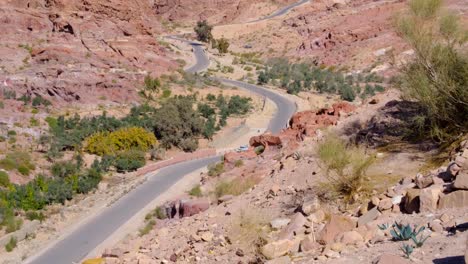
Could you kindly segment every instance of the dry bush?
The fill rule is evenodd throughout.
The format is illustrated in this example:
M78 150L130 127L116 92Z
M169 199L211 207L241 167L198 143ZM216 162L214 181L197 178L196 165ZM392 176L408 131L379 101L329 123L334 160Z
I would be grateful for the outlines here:
M266 240L266 235L271 231L268 224L271 220L268 213L257 208L247 207L240 210L238 214L234 215L228 229L228 236L231 242L240 248L245 251L252 251L256 252L259 248L265 244Z
M239 195L248 190L254 186L258 183L258 180L252 177L244 178L239 177L230 181L222 180L218 182L215 188L215 194L217 198L221 197L225 195L235 195L235 196Z
M347 146L344 140L335 135L331 134L318 146L318 156L326 167L326 175L327 181L322 184L321 189L324 195L330 198L343 198L348 204L366 196L370 193L371 189L365 180L366 172L369 167L374 161L374 157L366 154L363 148L352 146Z

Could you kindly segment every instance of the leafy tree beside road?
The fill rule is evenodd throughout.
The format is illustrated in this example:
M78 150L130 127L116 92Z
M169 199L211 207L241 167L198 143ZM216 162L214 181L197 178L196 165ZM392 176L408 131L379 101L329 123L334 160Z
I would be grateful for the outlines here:
M207 24L209 23L205 20L201 21L198 21L196 27L195 25L194 30L197 36L197 40L204 42L208 42L213 39L211 30L212 32L213 27L211 25Z

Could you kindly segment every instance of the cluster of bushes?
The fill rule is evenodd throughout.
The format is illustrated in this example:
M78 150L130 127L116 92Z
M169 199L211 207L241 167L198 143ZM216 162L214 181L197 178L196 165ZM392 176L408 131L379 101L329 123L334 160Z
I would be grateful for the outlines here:
M30 171L35 169L35 167L31 160L31 158L29 154L25 152L17 151L13 152L11 152L7 154L5 158L0 160L0 168L5 170L7 171L11 171L15 170L17 171L21 174L27 176L30 174Z
M219 53L223 54L228 52L229 47L230 45L227 39L223 38L221 38L217 40L216 39L212 39L211 44L212 42L212 48L214 49L218 49Z
M37 176L34 180L24 185L20 185L8 183L6 188L0 188L0 215L3 211L3 225L7 226L11 232L17 229L19 220L14 218L14 211L19 210L25 211L28 219L36 219L43 220L44 214L35 211L42 210L45 206L55 203L60 203L64 204L66 200L71 200L74 194L85 194L96 188L102 178L102 174L109 168L104 159L101 161L95 161L90 169L83 169L81 156L77 155L74 161L58 162L52 166L51 171L54 177L46 177L42 175Z
M113 132L99 132L90 136L85 140L87 144L85 150L90 153L100 155L111 155L123 151L128 151L132 149L136 149L144 151L147 151L156 145L157 141L154 134L140 127L129 127L127 128L121 128Z
M244 97L237 95L229 97L226 97L221 94L220 93L217 97L212 94L208 94L206 98L209 103L198 103L197 109L201 116L206 119L205 128L204 126L203 134L206 138L211 139L215 132L219 130L226 125L227 118L232 115L243 115L248 113L252 107L251 101L251 97Z
M275 58L268 61L266 70L259 71L258 80L258 84L267 84L278 85L286 90L291 94L296 94L301 91L313 89L321 93L339 94L343 100L352 101L358 96L362 98L373 95L377 92L383 92L384 88L381 84L384 79L374 73L350 75L332 68L317 67L311 64L303 63L290 63L286 58Z
M263 64L263 62L261 58L261 54L256 52L241 53L237 53L233 52L232 53L235 57L232 63L235 65L237 64L241 64L244 65L248 63L259 64Z
M117 134L128 139L123 140L131 145L148 146L155 140L140 129L145 129L152 132L159 141L162 147L167 148L174 146L186 151L194 151L198 146L198 138L202 136L205 123L199 112L194 109L194 105L196 100L195 96L176 96L169 99L158 108L147 105L133 107L130 112L126 117L119 119L109 116L104 113L99 116L81 118L77 115L67 119L63 115L56 119L50 118L48 120L51 136L41 138L41 145L47 145L51 156L59 155L60 152L66 150L80 150L85 139L97 133L105 133L99 136L114 134L112 132L128 127L137 127L132 130L123 130ZM127 135L127 132L138 131L135 135ZM108 151L101 150L92 151L105 154ZM144 143L140 141L142 137L146 138Z

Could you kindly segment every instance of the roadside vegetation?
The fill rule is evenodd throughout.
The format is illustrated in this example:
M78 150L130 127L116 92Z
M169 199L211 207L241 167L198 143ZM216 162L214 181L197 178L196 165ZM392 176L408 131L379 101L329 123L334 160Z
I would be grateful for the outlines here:
M308 63L290 63L286 58L273 58L268 61L265 70L259 71L257 80L258 84L269 84L280 87L291 94L296 94L302 91L307 91L314 90L320 93L335 94L339 95L342 100L353 101L358 97L363 99L376 94L374 93L384 91L384 79L374 73L363 73L349 74L342 70L335 69L334 67L318 67Z

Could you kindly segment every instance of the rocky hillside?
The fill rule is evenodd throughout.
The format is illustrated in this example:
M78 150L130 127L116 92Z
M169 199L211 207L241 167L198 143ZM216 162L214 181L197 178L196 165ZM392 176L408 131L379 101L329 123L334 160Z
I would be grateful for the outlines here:
M101 1L66 0L34 0L26 1L0 0L0 28L3 36L0 42L0 90L16 90L18 98L21 94L39 95L58 103L94 103L98 97L105 97L112 101L123 102L136 99L135 85L148 71L159 75L172 68L176 68L177 64L166 56L166 52L155 38L163 32L158 17L149 1L125 1L121 0Z
M295 0L279 0L275 1L269 0L261 0L257 1L245 0L220 0L222 1L204 0L199 1L181 0L174 1L168 0L154 0L154 7L157 14L161 15L165 18L172 22L177 23L194 22L198 20L206 19L213 23L240 22L245 22L263 15L267 15L276 10L282 6L296 2Z
M251 149L247 153L226 153L223 165L212 167L207 174L202 175L200 185L190 191L191 195L162 205L146 216L146 226L140 230L140 234L131 236L114 248L106 251L96 261L107 263L361 263L452 263L463 263L466 243L467 174L468 144L466 140L456 145L449 159L441 166L427 172L421 165L427 161L421 152L413 152L410 145L398 152L366 150L377 159L366 175L366 186L351 197L352 203L331 199L334 187L324 184L329 180L324 162L318 153L317 147L324 143L324 128L332 126L332 130L344 137L356 135L352 129L369 127L378 117L382 126L394 121L390 118L383 121L385 110L401 114L405 112L402 107L395 108L401 101L392 99L397 96L393 90L369 100L370 104L356 108L346 104L335 104L332 108L297 113L291 120L291 127L277 135L267 134L252 138L250 142ZM405 253L402 249L405 244L411 246L411 252L407 251L409 259L404 258ZM264 152L258 155L259 146Z

